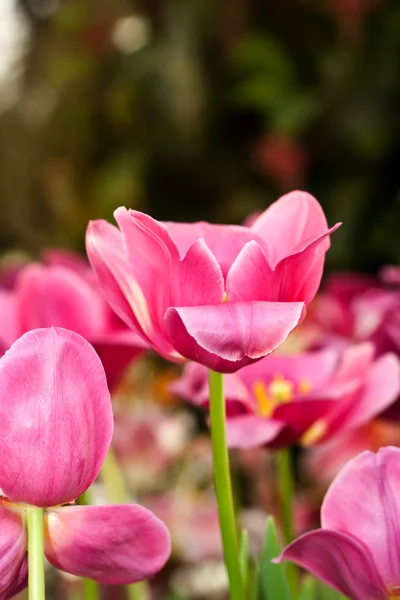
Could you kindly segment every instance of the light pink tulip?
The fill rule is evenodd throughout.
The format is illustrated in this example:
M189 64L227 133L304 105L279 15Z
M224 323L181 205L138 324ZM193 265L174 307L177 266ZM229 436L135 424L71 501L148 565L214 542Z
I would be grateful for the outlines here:
M111 403L103 367L95 351L86 340L74 332L59 328L33 330L18 339L0 360L0 421L3 425L0 440L0 486L4 496L0 498L0 599L9 598L27 584L25 515L26 505L45 507L45 553L51 564L72 574L90 577L104 583L128 583L149 577L162 567L169 555L170 541L167 529L151 512L137 505L71 507L60 507L71 503L90 486L98 474L109 447L113 429Z
M245 367L238 373L228 375L225 379L225 393L227 404L227 438L230 447L245 448L261 445L280 447L300 441L306 446L321 442L366 423L389 407L396 399L400 390L400 364L395 355L389 353L374 360L374 346L367 342L347 349L342 355L331 349L295 355L273 354L252 365ZM172 390L178 395L200 406L208 407L208 384L206 368L192 363L186 366L182 378L172 385Z
M103 363L106 372L108 383L111 388L116 386L129 363L147 347L143 340L126 326L111 309L101 294L95 276L87 263L79 257L69 252L52 250L45 253L46 263L33 263L21 267L11 290L0 290L1 325L0 338L0 352L3 353L20 335L32 329L53 326L64 327L80 334L93 344Z
M142 213L119 207L114 213L119 229L104 221L90 222L87 232L87 253L107 299L112 307L127 324L163 357L178 363L188 358L221 372L233 372L263 357L280 345L303 318L305 309L316 293L322 276L325 254L329 246L329 235L336 227L329 230L322 209L316 200L306 192L294 192L284 196L265 211L249 226L230 226L205 223L161 223Z
M305 534L290 544L274 562L289 560L310 571L318 578L353 600L385 600L399 597L400 589L400 554L399 535L400 513L400 449L393 447L380 448L377 454L367 451L363 452L348 463L332 483L325 497L321 510L321 528Z

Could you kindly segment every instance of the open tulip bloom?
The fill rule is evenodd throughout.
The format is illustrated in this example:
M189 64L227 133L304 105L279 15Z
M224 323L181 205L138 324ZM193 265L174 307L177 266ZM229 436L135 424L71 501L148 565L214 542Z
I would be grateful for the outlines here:
M164 565L170 553L170 537L165 525L149 511L137 505L68 506L92 484L99 472L110 444L113 428L111 404L103 367L95 351L87 341L76 333L60 328L50 328L30 331L15 342L0 360L0 421L3 429L0 438L0 485L2 493L0 500L0 600L7 600L27 585L28 560L35 559L31 554L32 543L30 522L35 521L35 535L44 538L44 550L48 561L58 569L105 583L124 584L135 582L153 575ZM27 554L27 540L29 544L29 558Z
M304 192L292 192L276 201L249 226L213 225L205 222L189 224L157 221L140 212L118 208L114 213L119 229L102 220L90 222L87 232L87 253L108 301L118 315L160 355L175 362L191 359L219 372L233 372L263 357L279 346L304 317L306 307L314 297L320 284L326 252L330 244L329 235L338 225L329 230L322 208L316 199Z
M16 339L29 330L51 326L64 327L80 334L93 345L101 359L106 372L108 384L111 389L118 383L129 362L141 353L147 346L144 341L121 321L105 300L89 264L72 253L54 250L46 252L45 261L27 264L20 267L12 289L0 289L0 354L4 353Z
M325 497L321 510L321 528L307 533L290 544L275 561L287 560L293 561L353 600L394 600L400 597L400 564L399 541L400 515L400 449L395 447L380 448L377 454L367 451L361 453L347 464L332 483Z
M245 448L263 445L271 447L284 447L299 441L306 445L320 443L365 424L381 413L397 400L400 389L400 365L396 355L389 353L374 360L374 346L367 342L346 349L342 354L332 350L324 350L294 355L273 354L225 378L225 393L227 401L227 438L229 447ZM183 376L172 385L172 390L178 395L202 407L208 407L209 391L206 370L200 365L189 363L185 368Z

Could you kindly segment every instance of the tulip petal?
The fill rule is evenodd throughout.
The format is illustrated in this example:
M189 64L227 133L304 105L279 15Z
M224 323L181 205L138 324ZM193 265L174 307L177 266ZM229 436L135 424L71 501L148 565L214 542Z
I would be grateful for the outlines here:
M271 352L279 346L302 319L304 311L303 303L240 302L234 303L226 302L219 305L213 305L189 307L170 307L166 313L165 320L167 332L174 347L184 356L215 370L228 373L233 372Z
M344 398L332 411L326 418L327 432L319 441L324 441L330 439L336 434L350 429L354 429L369 422L375 417L381 414L393 404L399 396L400 388L400 363L396 355L389 353L380 357L370 366L362 388Z
M386 600L385 588L375 565L373 556L367 547L359 541L343 533L328 529L319 529L305 534L290 544L274 562L278 563L285 560L294 562L311 573L318 578L353 600ZM357 518L353 516L353 520L357 523Z
M129 584L151 577L163 567L169 557L171 544L169 532L164 524L150 511L138 505L128 504L108 506L77 506L60 508L49 513L47 521L45 544L45 553L50 563L57 568L76 575L90 578L102 583L111 584Z
M104 329L106 315L104 309L104 300L82 277L64 266L45 266L38 264L33 264L25 267L18 278L18 295L20 302L21 317L24 330L54 326L67 328L78 333L87 339L91 339L99 331Z
M70 502L86 490L97 476L108 449L112 435L113 425L111 402L101 361L90 344L76 333L60 328L32 330L18 339L0 360L0 420L2 432L0 439L0 487L11 501L47 507Z
M349 461L332 483L325 497L321 510L322 527L337 529L363 541L373 555L378 570L387 588L400 586L400 449L393 447L379 449L377 454L366 451Z
M337 386L340 384L347 384L353 381L358 381L363 380L371 365L373 360L375 350L373 344L369 342L365 342L365 343L354 345L347 348L343 353L339 367L339 368L334 378L334 385Z
M19 515L4 507L0 507L0 600L7 600L26 587L28 578L27 557L26 542L27 544L25 529L22 521Z
M0 356L6 351L17 338L21 335L22 331L19 306L17 295L14 291L11 291L0 289L0 313L1 317L0 340Z
M181 258L185 256L189 249L198 239L203 238L207 246L215 257L221 268L225 278L231 266L245 244L253 239L258 239L258 235L246 227L231 225L227 225L211 224L206 222L190 223L182 223L166 222L165 224L170 235L179 250Z
M250 414L248 415L233 416L227 419L226 427L227 445L230 448L239 448L243 449L272 444L285 429L285 423L279 420L262 418Z
M226 285L227 296L229 302L244 301L276 301L278 298L278 287L276 274L269 265L267 259L263 250L256 241L252 241L245 244L230 269L227 276Z
M132 329L140 335L147 341L149 341L133 311L130 300L136 290L138 296L142 298L140 313L146 315L148 312L145 302L135 284L131 279L124 251L122 236L116 227L103 220L89 222L86 233L86 249L90 263L98 279L104 295L107 301L119 317Z
M251 230L267 241L268 261L272 268L282 259L298 251L302 241L318 236L326 232L328 228L326 218L321 206L315 198L307 192L293 191L281 197L264 211L251 226ZM325 237L322 243L324 253L329 247L330 243L329 238Z

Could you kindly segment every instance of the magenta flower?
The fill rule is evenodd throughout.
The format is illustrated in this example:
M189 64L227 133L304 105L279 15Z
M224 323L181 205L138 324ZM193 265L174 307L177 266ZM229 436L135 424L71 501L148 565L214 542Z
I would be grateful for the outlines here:
M90 486L98 474L109 447L113 429L111 404L103 367L93 348L80 335L64 329L51 328L32 331L19 338L0 360L0 421L3 427L0 442L0 485L3 495L0 499L0 599L6 600L26 585L27 575L25 512L27 504L45 508L45 551L47 559L56 567L76 575L90 577L100 582L120 584L134 582L151 576L163 566L170 553L170 537L165 525L149 511L137 505L101 506L60 506L71 503Z
M45 256L46 263L32 263L20 268L12 290L0 290L0 305L2 316L1 320L0 349L2 354L22 334L32 329L53 326L64 327L80 334L93 344L103 363L106 373L109 386L112 388L117 384L130 361L140 354L146 346L143 340L128 328L115 314L104 299L99 289L95 276L87 263L74 254L64 251L48 251Z
M227 404L227 438L229 447L245 448L261 445L280 447L300 441L305 445L319 443L364 424L382 412L396 400L400 389L400 364L395 355L388 353L375 360L373 344L367 342L349 348L341 355L333 350L325 350L295 355L286 355L275 353L225 378L225 393ZM172 389L176 394L200 406L208 407L208 389L207 372L202 366L192 363L186 366L182 378L173 384Z
M353 600L382 600L398 598L400 594L400 560L399 537L400 509L399 493L400 477L400 448L386 447L379 450L377 454L367 451L363 452L348 463L332 483L325 497L321 510L321 528L305 534L289 545L275 561L290 560L310 571L317 577Z
M326 252L329 246L329 235L336 227L328 229L324 213L316 200L305 192L294 192L281 198L256 219L250 227L217 225L202 222L191 224L158 222L145 214L119 207L114 214L120 230L105 221L90 222L87 232L87 252L107 299L112 307L127 324L163 357L176 362L191 359L218 371L232 372L263 357L279 346L304 316L306 306L313 298L319 286Z

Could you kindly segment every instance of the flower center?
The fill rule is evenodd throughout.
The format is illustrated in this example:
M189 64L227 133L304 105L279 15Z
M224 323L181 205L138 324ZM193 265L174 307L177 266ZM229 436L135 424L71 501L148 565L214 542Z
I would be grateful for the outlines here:
M298 384L297 389L293 382L285 379L281 373L275 373L269 385L261 380L254 381L253 390L257 403L257 411L260 416L265 417L271 417L275 408L281 404L287 403L292 401L295 394L305 394L310 392L312 387L308 380L303 380Z
M400 600L400 587L398 586L394 587L392 587L387 589L387 594L388 594L387 598L391 600Z

